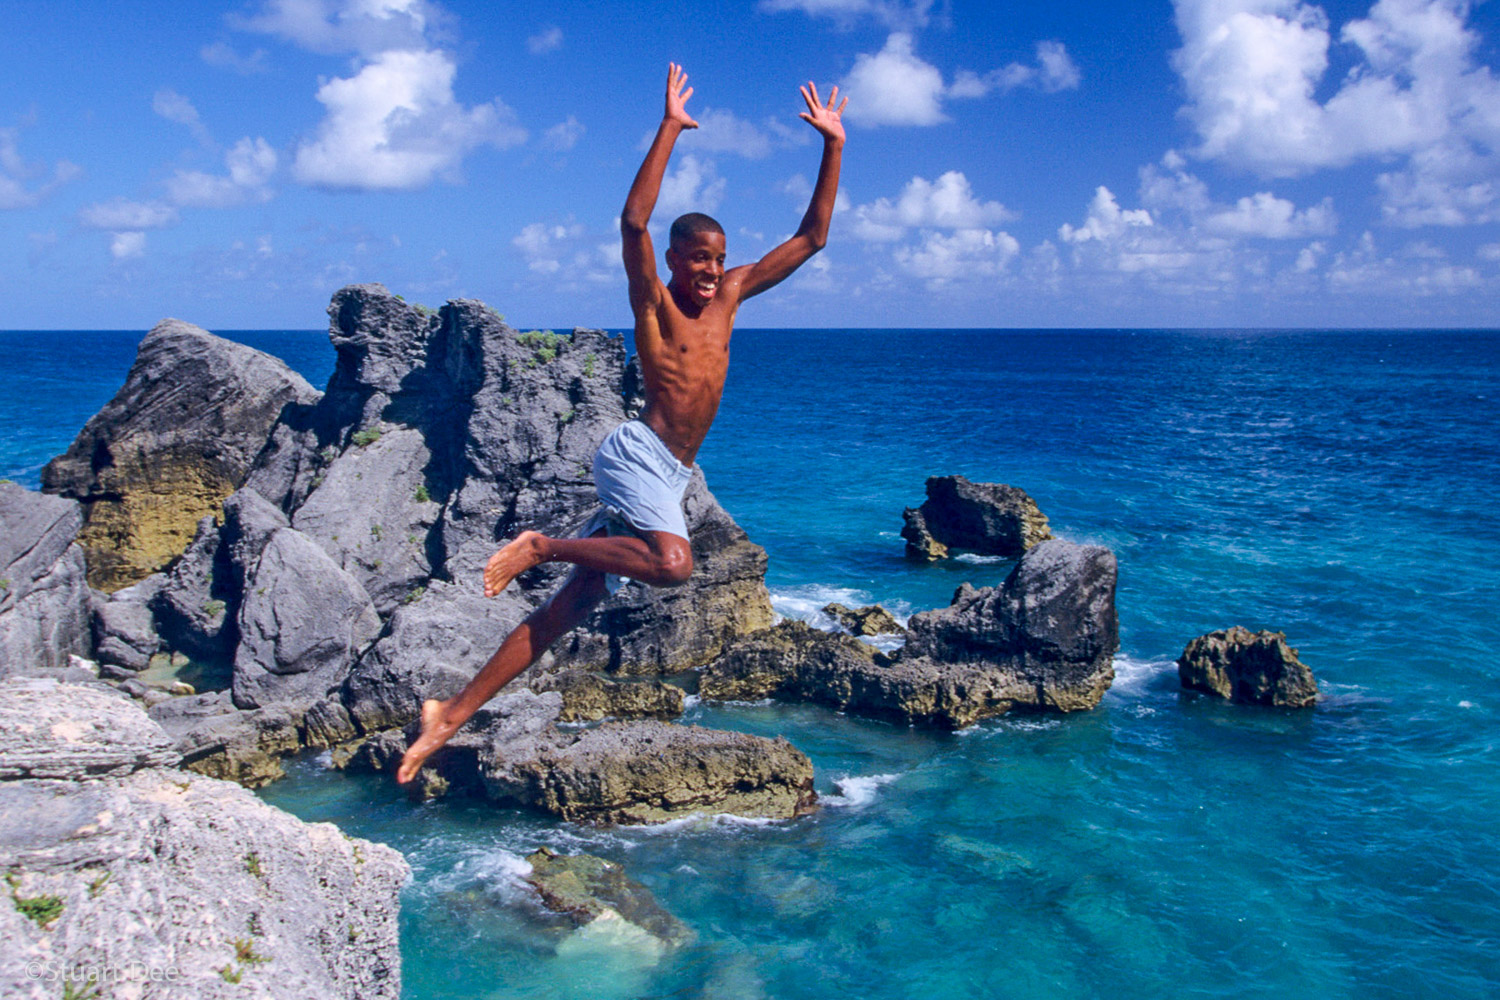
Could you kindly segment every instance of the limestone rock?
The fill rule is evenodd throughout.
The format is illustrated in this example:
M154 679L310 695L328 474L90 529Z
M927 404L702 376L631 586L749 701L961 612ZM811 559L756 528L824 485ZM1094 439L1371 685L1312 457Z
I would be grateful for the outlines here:
M1180 682L1184 688L1205 692L1237 703L1306 708L1315 704L1318 697L1317 685L1310 669L1299 660L1296 650L1287 645L1284 633L1267 631L1253 632L1239 626L1206 634L1189 642L1178 662Z
M172 767L180 760L168 735L127 699L107 688L60 683L51 679L12 678L0 682L0 779L33 778L74 778L127 775L144 767Z
M212 516L201 518L193 539L180 557L163 576L163 581L150 603L156 630L166 647L205 662L229 665L239 636L236 624L242 575L237 575L230 564L228 546L221 544L220 529ZM239 507L233 495L225 505L226 519L237 533Z
M825 606L822 611L837 621L852 634L858 636L872 636L890 634L905 634L905 630L887 610L878 605L867 606L856 609L851 609L837 602Z
M82 524L82 512L77 502L30 491L14 483L0 483L0 677L42 668L67 667L70 654L88 656L92 651L90 592L86 583L83 551L74 542Z
M7 872L13 905L0 905L0 995L52 999L63 994L61 970L82 967L110 970L94 984L110 996L268 997L274 1000L396 998L400 996L400 956L397 937L398 893L410 870L398 853L382 845L346 837L330 824L308 824L263 803L240 787L163 766L176 760L166 733L128 701L85 687L14 681L0 688L2 710L38 720L30 733L21 734L8 717L0 727L8 742L0 752L0 868ZM72 982L67 995L93 995L85 982Z
M138 583L95 601L93 608L93 632L97 657L100 663L119 667L133 673L146 669L153 655L161 649L162 642L155 625L155 616L150 606L165 584L165 576L156 574Z
M163 569L190 541L200 518L213 512L242 481L285 405L315 401L318 393L280 360L176 320L164 320L144 337L123 388L86 425L64 455L55 458L42 472L43 489L78 499L85 505L87 522L79 538L87 553L90 583L103 591L113 591Z
M622 919L646 932L668 947L677 947L692 941L693 932L658 904L648 889L628 877L620 864L590 855L560 855L543 846L526 858L531 870L525 877L525 882L535 889L547 909L567 917L575 927L582 927L601 919Z
M888 671L890 660L870 646L847 635L820 631L799 620L785 620L772 628L761 631L737 643L699 673L699 695L714 701L751 701L772 697L816 701L841 707L863 699L855 695L866 686L863 678L879 677Z
M538 674L529 685L535 691L557 690L564 697L560 722L596 721L606 718L674 718L684 713L685 693L681 688L656 680L621 682L581 670L567 670L556 673Z
M173 698L150 707L149 714L173 739L184 768L209 777L224 779L252 788L260 787L285 775L280 758L299 749L301 745L294 711L282 704L251 711L239 711L226 692L210 692L193 696Z
M903 513L906 523L901 536L907 540L908 557L930 561L947 556L947 548L959 548L983 554L1017 558L1036 544L1052 537L1047 519L1024 491L1004 484L973 483L961 476L929 477L926 484L927 498L919 508L908 508Z

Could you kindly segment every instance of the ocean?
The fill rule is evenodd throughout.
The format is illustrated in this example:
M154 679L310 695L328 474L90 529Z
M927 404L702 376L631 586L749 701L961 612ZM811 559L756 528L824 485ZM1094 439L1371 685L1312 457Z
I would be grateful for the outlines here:
M796 822L687 821L660 828L589 829L467 800L412 805L384 780L329 771L312 755L260 794L283 809L401 849L415 869L402 901L405 998L884 998L1487 997L1500 995L1500 551L1500 332L1274 331L747 330L736 333L725 403L698 460L719 500L769 555L768 584L780 614L816 620L825 602L881 603L901 616L947 603L958 584L997 585L1009 564L970 556L927 567L903 559L901 508L920 504L928 475L953 474L1025 488L1064 538L1109 546L1119 558L1120 649L1114 686L1093 712L995 719L958 733L903 727L796 704L693 705L685 721L790 739L813 759L822 809ZM119 387L142 332L0 333L12 390L0 398L0 475L36 487L40 468ZM541 845L613 858L696 933L695 943L666 954L615 921L558 939L518 884L526 855ZM1317 676L1324 698L1314 710L1233 707L1180 693L1173 661L1191 637L1235 624L1283 631ZM224 332L282 357L321 387L333 365L322 332Z

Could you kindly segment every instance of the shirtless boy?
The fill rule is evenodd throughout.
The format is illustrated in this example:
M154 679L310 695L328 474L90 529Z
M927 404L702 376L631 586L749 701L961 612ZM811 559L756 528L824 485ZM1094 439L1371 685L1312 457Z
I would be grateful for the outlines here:
M537 659L553 642L580 623L625 577L662 587L684 584L693 566L681 503L696 455L717 412L727 372L731 332L740 302L779 284L825 245L837 193L844 133L836 86L825 106L812 82L800 90L808 110L799 114L825 138L822 159L811 203L796 233L756 263L724 270L726 238L719 224L703 214L685 215L673 223L666 260L672 278L665 285L658 276L648 225L674 144L683 130L698 127L684 107L693 92L680 66L669 66L664 118L631 188L620 221L635 336L646 387L646 407L640 418L619 426L601 445L593 469L603 508L578 538L560 539L525 530L489 559L484 575L485 596L496 596L520 573L546 562L568 562L576 567L562 587L516 628L462 692L448 701L427 700L421 709L421 733L404 755L396 780L410 782L427 758L502 687Z

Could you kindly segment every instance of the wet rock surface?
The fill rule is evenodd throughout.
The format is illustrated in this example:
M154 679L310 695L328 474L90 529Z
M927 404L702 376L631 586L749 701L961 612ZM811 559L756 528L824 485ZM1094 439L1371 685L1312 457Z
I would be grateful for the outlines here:
M900 535L906 540L908 558L930 561L948 557L948 548L958 548L982 554L1018 558L1033 546L1053 537L1046 518L1029 495L1021 489L1003 484L974 483L961 476L929 477L926 483L927 498L919 508L906 508L903 514L905 524Z
M105 978L71 983L75 995L224 997L251 995L301 1000L307 997L399 997L398 890L410 871L399 854L383 846L345 836L330 824L308 824L264 804L240 786L179 771L171 738L128 699L94 688L30 680L0 682L0 710L33 718L29 732L4 719L0 763L0 865L7 873L11 905L0 906L0 933L8 945L0 957L0 995L53 998L63 994L61 969L98 968ZM38 968L60 970L52 980L27 973Z
M1253 632L1238 625L1198 637L1190 642L1177 662L1180 682L1184 688L1207 693L1236 703L1288 707L1311 707L1318 699L1317 684L1310 669L1299 660L1297 651L1287 644L1284 633L1267 631Z
M667 947L677 947L692 941L693 932L658 904L648 889L628 877L623 867L617 863L590 855L560 855L544 847L525 858L531 868L524 880L537 892L546 909L564 916L576 927L584 927L598 920L623 920L639 928Z
M852 634L857 636L904 635L906 631L886 609L878 605L868 606L852 609L835 602L825 606L822 610Z

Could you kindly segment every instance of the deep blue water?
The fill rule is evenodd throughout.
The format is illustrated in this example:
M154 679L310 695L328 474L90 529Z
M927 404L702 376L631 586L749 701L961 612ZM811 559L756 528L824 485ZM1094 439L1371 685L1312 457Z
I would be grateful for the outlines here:
M879 601L902 613L945 604L958 583L996 584L1008 567L988 562L908 565L898 535L902 507L920 502L927 475L953 473L1025 487L1064 538L1108 544L1119 556L1122 647L1115 686L1094 712L990 721L958 735L890 726L800 705L695 707L690 721L789 738L813 758L826 809L787 824L691 823L664 829L588 830L477 803L409 804L382 782L327 773L311 758L263 794L278 805L403 849L417 873L403 900L406 997L1116 997L1486 997L1500 995L1500 692L1500 516L1500 334L1490 332L1018 331L746 331L737 334L723 411L699 458L718 497L770 556L769 582L782 612L807 616L828 600ZM120 383L140 333L1 334L13 394L0 398L0 474L28 484ZM696 944L669 956L599 928L558 942L535 925L514 873L540 844L614 857L698 934ZM1234 624L1283 630L1318 676L1325 699L1312 711L1248 710L1181 696L1171 662L1193 635ZM321 386L333 362L321 333L229 334L282 356Z

